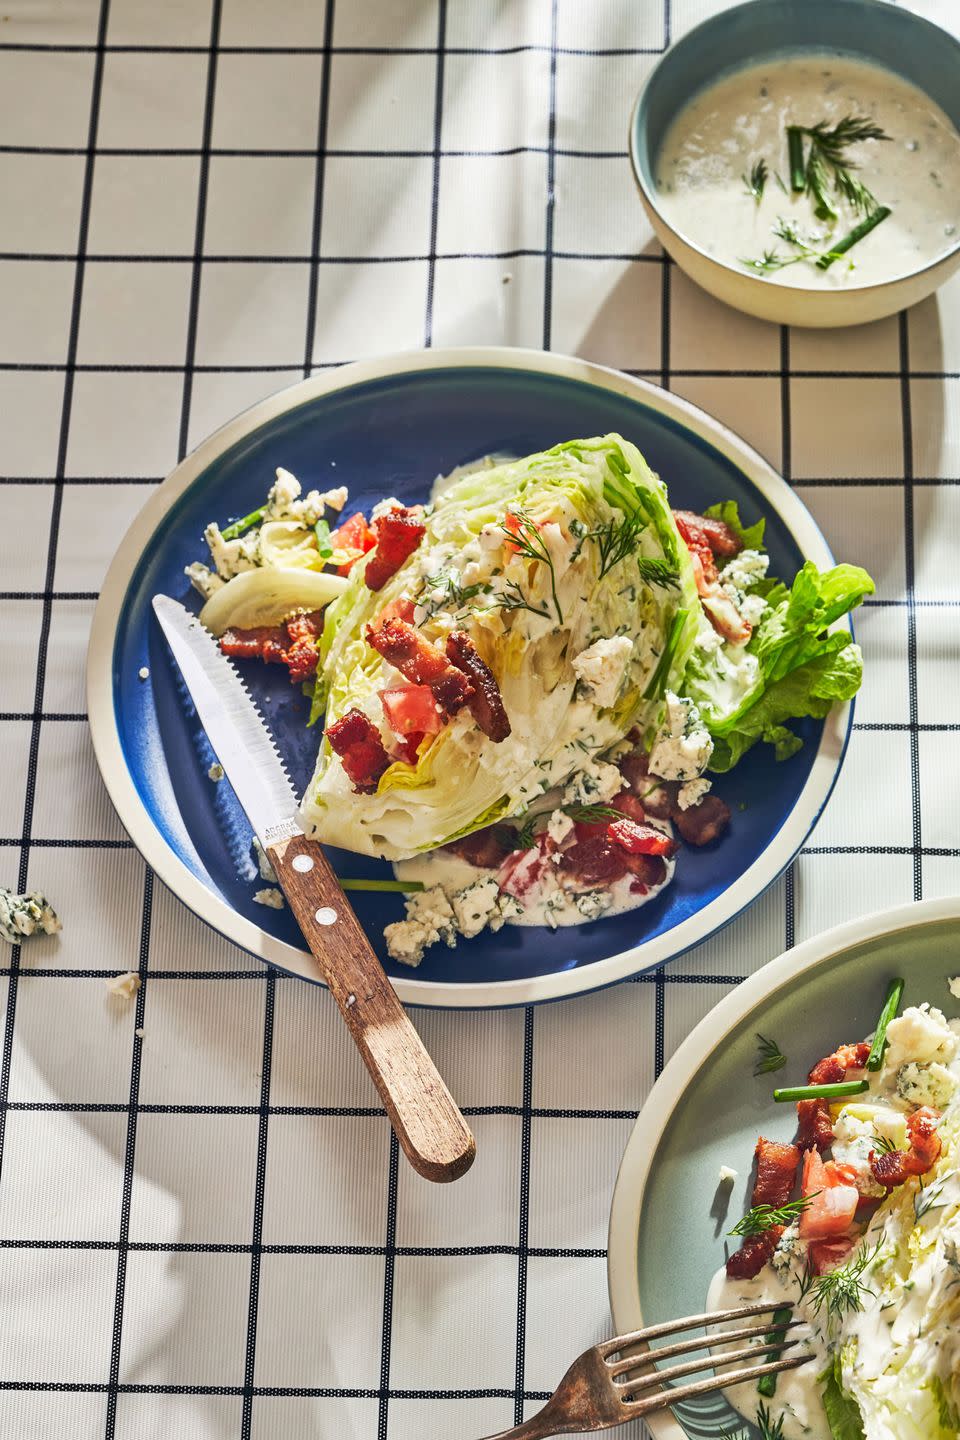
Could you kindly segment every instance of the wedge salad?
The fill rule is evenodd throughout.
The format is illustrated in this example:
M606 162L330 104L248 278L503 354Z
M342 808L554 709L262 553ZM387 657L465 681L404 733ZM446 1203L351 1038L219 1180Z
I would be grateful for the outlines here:
M746 526L733 502L721 500L702 514L671 508L664 485L633 445L616 434L568 442L523 459L487 460L460 469L421 506L386 498L369 514L345 518L347 490L302 493L296 479L282 469L262 508L227 527L207 526L210 565L195 563L186 572L206 601L200 616L228 655L283 664L311 698L310 723L324 722L316 766L300 807L304 829L326 842L395 863L396 880L380 884L408 894L406 918L386 927L390 954L415 965L429 946L506 924L578 924L650 901L671 881L681 846L714 843L731 827L731 808L712 791L711 774L731 770L755 742L769 743L784 760L802 745L789 721L821 716L856 693L862 677L862 655L838 620L874 589L865 570L844 564L822 573L808 561L789 585L769 575L762 516Z
M757 1411L760 1431L790 1440L956 1440L960 1433L960 1024L929 1002L909 1006L894 1019L904 982L894 981L874 1036L842 1045L812 1068L807 1086L775 1091L774 1098L798 1103L798 1130L795 1144L758 1139L752 1209L730 1232L743 1238L711 1285L709 1309L764 1298L781 1303L777 1321L800 1318L807 1324L792 1334L811 1361L797 1370L729 1391L732 1403L751 1420Z

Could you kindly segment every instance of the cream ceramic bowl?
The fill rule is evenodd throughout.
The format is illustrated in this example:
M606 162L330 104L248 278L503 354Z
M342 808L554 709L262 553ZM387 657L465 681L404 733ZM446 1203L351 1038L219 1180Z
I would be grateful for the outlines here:
M660 211L654 174L656 159L667 129L690 97L721 74L769 57L812 52L843 55L882 66L916 85L941 107L960 131L960 42L935 25L885 0L748 0L698 25L668 50L649 77L637 101L630 124L630 154L636 182L657 237L670 256L701 288L737 309L773 322L816 328L847 326L873 321L910 306L932 293L960 267L960 237L950 250L919 269L877 284L841 289L785 286L743 271L704 252L693 238L675 230Z

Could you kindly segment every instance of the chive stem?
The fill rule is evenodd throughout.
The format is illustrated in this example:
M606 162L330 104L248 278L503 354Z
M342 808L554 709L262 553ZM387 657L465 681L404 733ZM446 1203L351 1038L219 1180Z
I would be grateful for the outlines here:
M426 888L424 882L393 880L384 880L361 878L339 878L340 887L345 891L354 891L408 893L420 892Z
M875 209L842 238L831 246L830 250L821 256L816 262L819 269L826 270L838 258L848 251L891 214L890 207L882 205Z
M264 516L266 507L261 507L246 516L234 522L221 532L222 537L225 541L237 538L248 529L259 522Z
M777 1386L777 1374L768 1374L760 1378L757 1385L758 1394L763 1397L770 1398L774 1396ZM792 1318L793 1313L791 1307L783 1307L775 1310L771 1321L774 1327L786 1326ZM772 1344L783 1343L783 1334L772 1331L765 1336L766 1342ZM767 1351L764 1356L764 1360L774 1360L779 1358L779 1351Z
M869 1087L869 1082L865 1079L833 1083L782 1088L773 1090L773 1098L775 1102L784 1103L810 1099L830 1099L856 1095L865 1092Z
M787 131L788 151L791 185L792 190L797 193L802 193L806 188L806 175L803 150L803 132L800 127L788 126Z
M689 612L682 608L676 611L671 622L671 627L657 665L643 694L644 700L659 699L665 688L673 661Z
M881 1066L886 1040L886 1034L889 1024L898 1012L904 988L904 978L897 977L890 982L885 1002L878 1020L866 1066L869 1071L877 1071Z

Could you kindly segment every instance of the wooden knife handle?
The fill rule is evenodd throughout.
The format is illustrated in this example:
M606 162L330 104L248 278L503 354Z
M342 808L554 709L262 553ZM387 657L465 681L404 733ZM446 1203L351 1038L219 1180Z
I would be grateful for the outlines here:
M403 1151L415 1170L429 1181L450 1182L467 1172L477 1152L474 1137L397 997L319 843L299 834L266 844L266 850L288 902L380 1094Z

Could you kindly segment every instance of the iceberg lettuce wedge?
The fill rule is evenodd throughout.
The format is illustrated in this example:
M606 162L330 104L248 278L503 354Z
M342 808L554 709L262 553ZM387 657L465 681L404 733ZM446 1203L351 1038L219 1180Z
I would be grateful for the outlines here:
M693 647L699 610L691 561L674 522L664 487L635 447L616 435L573 442L465 475L437 498L425 515L426 533L418 548L377 593L365 586L363 561L354 566L345 591L329 608L320 644L321 672L314 709L330 723L356 707L378 726L391 749L378 693L399 678L365 639L365 627L396 601L414 602L416 627L441 648L452 629L465 630L497 680L512 731L500 744L487 738L465 709L421 743L414 763L397 758L381 777L375 794L355 794L327 740L322 741L315 773L302 803L302 819L322 840L388 859L405 858L513 814L583 770L636 726L650 733L657 723L666 689L677 689ZM612 704L600 707L577 677L571 662L597 640L627 635L633 643ZM518 515L540 537L545 559L524 554L505 528Z

